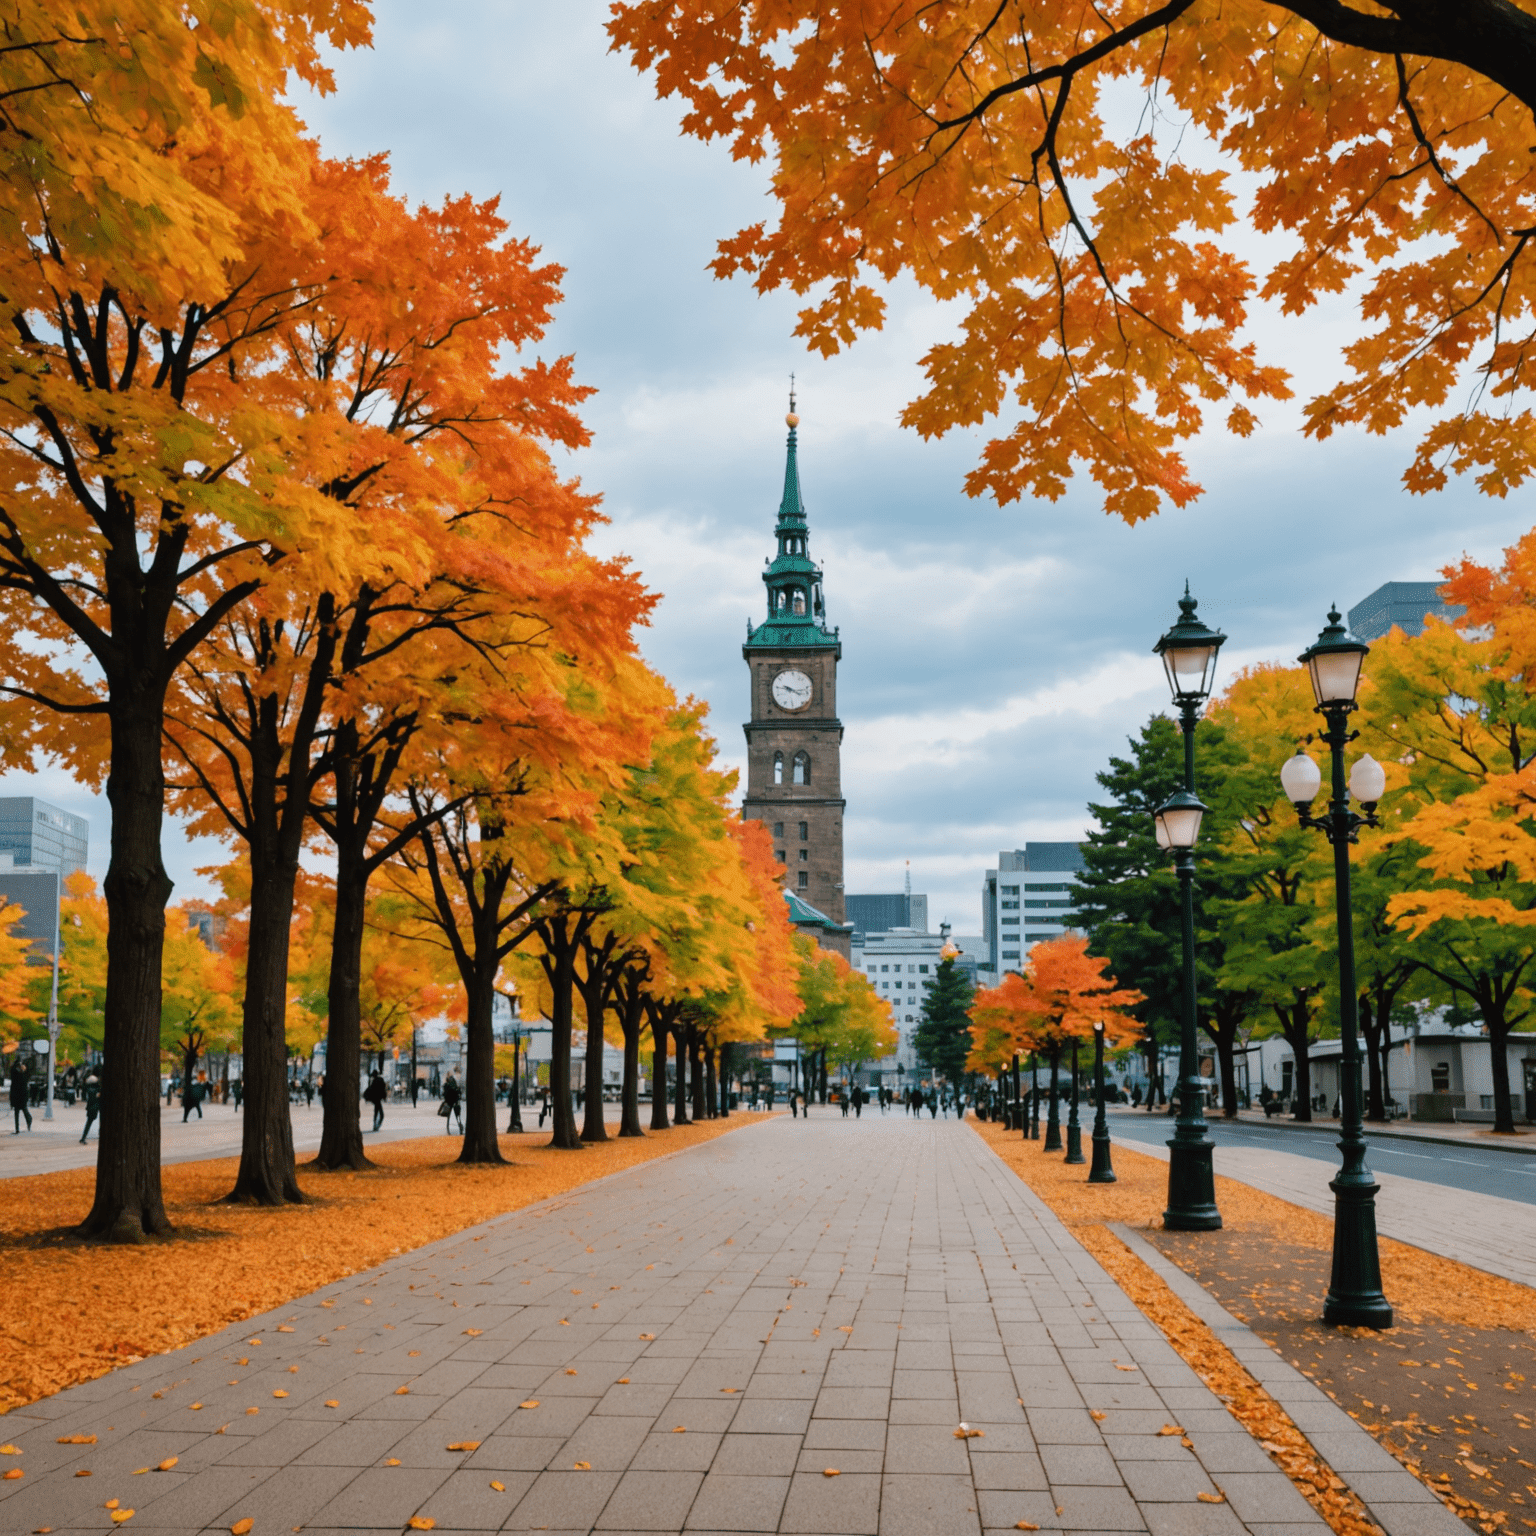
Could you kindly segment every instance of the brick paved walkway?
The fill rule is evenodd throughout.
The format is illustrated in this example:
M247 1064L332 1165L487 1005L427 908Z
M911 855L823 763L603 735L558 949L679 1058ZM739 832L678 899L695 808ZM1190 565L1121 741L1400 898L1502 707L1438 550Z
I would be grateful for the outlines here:
M191 1347L13 1412L3 1421L26 1477L0 1484L0 1528L111 1531L105 1501L137 1511L126 1531L214 1532L251 1517L255 1536L303 1531L400 1532L413 1515L433 1519L439 1532L783 1532L814 1536L971 1536L1018 1527L1176 1536L1317 1536L1326 1529L1284 1476L1097 1265L966 1127L954 1123L819 1115L809 1123L777 1119L471 1230ZM97 1445L58 1445L57 1437L95 1433ZM1194 1451L1159 1429L1183 1425ZM983 1436L956 1439L962 1418Z

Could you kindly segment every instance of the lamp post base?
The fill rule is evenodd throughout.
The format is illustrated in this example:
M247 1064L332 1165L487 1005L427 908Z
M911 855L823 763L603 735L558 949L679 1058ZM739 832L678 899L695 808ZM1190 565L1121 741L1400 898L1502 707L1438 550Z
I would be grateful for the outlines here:
M1190 1231L1216 1230L1222 1227L1222 1218L1214 1200L1213 1143L1203 1139L1197 1142L1182 1141L1177 1137L1168 1140L1170 1150L1168 1207L1163 1214L1164 1229Z
M1070 1165L1081 1165L1087 1161L1082 1150L1080 1126L1076 1123L1069 1122L1067 1129L1067 1148L1064 1163Z
M1112 1166L1111 1155L1111 1142L1107 1130L1102 1131L1095 1129L1092 1138L1092 1164L1087 1183L1112 1183L1118 1180Z
M1323 1321L1328 1325L1357 1326L1383 1330L1393 1326L1392 1308L1382 1293L1374 1205L1377 1188L1374 1181L1362 1184L1336 1180L1329 1183L1335 1194L1334 1242L1330 1286L1323 1307Z

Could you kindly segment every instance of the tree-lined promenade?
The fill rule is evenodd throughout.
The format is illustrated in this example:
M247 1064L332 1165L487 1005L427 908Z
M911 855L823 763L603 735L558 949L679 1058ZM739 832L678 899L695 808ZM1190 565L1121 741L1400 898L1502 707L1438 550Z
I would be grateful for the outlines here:
M366 1167L359 1116L362 1057L437 1010L456 1016L466 1045L464 1161L496 1163L494 1006L513 991L552 1020L554 1145L569 1149L607 1135L595 1093L582 1128L572 1114L571 1038L580 1018L592 1067L611 1028L625 1040L625 1135L638 1135L637 1073L642 1042L663 1085L668 1054L693 1065L694 1114L713 1113L722 1047L789 1027L806 1003L854 985L846 971L829 986L793 943L765 830L735 818L697 703L678 699L635 649L654 599L627 564L588 552L599 502L550 457L587 442L573 360L537 355L563 275L500 218L495 200L414 207L392 190L384 160L329 160L282 99L288 75L327 90L323 50L366 43L370 17L362 4L275 6L247 0L201 18L153 7L76 6L71 23L27 9L0 64L11 129L4 156L5 275L0 516L4 763L18 769L50 758L109 796L111 860L101 895L78 879L69 891L61 1016L77 1044L102 1050L101 1145L85 1234L129 1241L164 1232L157 1105L164 1049L191 1068L215 1039L243 1057L244 1145L230 1199L268 1205L299 1200L288 1111L290 1045L325 1037L323 1170ZM168 808L227 844L220 954L207 950L171 898L160 847ZM42 1009L5 913L6 1034L13 1041ZM884 1047L885 1009L868 996L870 1050ZM652 1126L669 1123L664 1093L655 1095Z

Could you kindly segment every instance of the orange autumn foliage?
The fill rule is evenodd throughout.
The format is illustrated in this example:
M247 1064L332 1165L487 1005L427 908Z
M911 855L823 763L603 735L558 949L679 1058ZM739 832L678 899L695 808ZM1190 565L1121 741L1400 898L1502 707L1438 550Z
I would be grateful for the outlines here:
M1014 1053L1057 1052L1074 1040L1092 1040L1098 1022L1104 1025L1106 1047L1129 1045L1136 1040L1142 1026L1128 1011L1144 999L1139 991L1120 987L1107 973L1108 961L1088 954L1086 938L1066 936L1034 945L1029 951L1025 973L1008 972L998 986L980 991L970 1011L972 1042L968 1070L995 1074Z
M925 437L996 423L967 489L972 495L1059 497L1078 466L1101 485L1107 509L1132 522L1199 495L1180 448L1221 408L1228 431L1246 437L1258 426L1254 405L1290 394L1286 372L1261 358L1243 331L1259 299L1295 315L1351 287L1358 317L1343 341L1343 377L1305 405L1305 432L1319 439L1351 424L1383 433L1419 407L1435 411L1403 479L1419 493L1444 485L1448 468L1477 474L1482 491L1504 496L1536 470L1536 415L1523 405L1536 285L1531 138L1536 22L1527 7L1477 0L1453 7L1249 0L880 0L620 0L609 33L665 95L683 97L687 133L729 141L735 159L770 161L777 216L722 240L714 271L809 296L797 333L825 356L884 323L887 286L903 275L955 309L958 334L926 352L926 389L901 418ZM1257 258L1246 231L1285 237ZM1477 376L1482 386L1465 405L1459 392Z

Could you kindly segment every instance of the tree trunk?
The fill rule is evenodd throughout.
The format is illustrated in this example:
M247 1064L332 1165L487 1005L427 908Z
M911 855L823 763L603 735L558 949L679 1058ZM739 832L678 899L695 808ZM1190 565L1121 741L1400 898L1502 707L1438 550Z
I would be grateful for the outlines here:
M719 1088L718 1101L720 1117L725 1118L729 1116L730 1047L728 1043L718 1047L718 1078Z
M551 1147L577 1151L582 1145L576 1126L571 1100L571 1069L574 954L572 945L560 944L547 971L551 992L551 1028L550 1099L552 1126Z
M687 1108L687 1030L676 1026L672 1030L675 1046L675 1094L673 1110L673 1124L680 1125L690 1123Z
M688 1034L688 1054L690 1066L690 1084L692 1092L692 1116L695 1121L706 1119L708 1115L708 1099L703 1070L703 1048L701 1035L697 1027L690 1027Z
M1379 1071L1383 1085L1384 1108L1386 1101L1391 1099L1390 1069L1391 1034L1390 1015L1381 1020L1380 1061Z
M137 677L111 689L111 763L106 792L111 807L110 862L104 884L109 926L107 938L108 969L104 1010L103 1079L95 1197L80 1233L132 1243L171 1230L163 1205L160 1146L160 1067L161 979L166 907L172 890L160 853L165 788L162 764L163 685L152 677Z
M1378 996L1367 990L1360 996L1358 1020L1365 1047L1367 1078L1364 1119L1373 1122L1384 1122L1386 1117L1379 1047L1381 1030L1376 1010Z
M603 1081L604 1031L606 984L600 979L594 983L590 980L582 989L587 1025L584 1085L584 1112L581 1140L585 1142L602 1142L608 1140L604 1116Z
M1501 1010L1490 1010L1485 1016L1490 1048L1495 1119L1493 1129L1495 1133L1514 1134L1515 1129L1512 1106L1507 1044L1510 1027Z
M624 1043L623 1080L621 1091L621 1122L618 1134L620 1138L642 1136L638 1099L638 1081L643 1002L637 988L624 997L619 1017Z
M651 1130L669 1130L667 1080L668 1028L661 1018L660 1008L648 1009L653 1045L652 1056L653 1074L651 1104Z
M1310 1061L1309 1056L1311 1008L1304 1000L1290 1005L1273 1005L1281 1026L1282 1036L1292 1048L1294 1057L1293 1098L1293 1121L1311 1123L1312 1117Z
M226 1200L237 1203L274 1206L304 1201L296 1176L289 1098L287 1045L285 1033L290 932L297 864L281 859L254 837L250 845L252 879L245 988L242 1006L243 1112L241 1160L235 1183Z
M1237 1006L1229 993L1225 1000L1228 1006L1216 1005L1210 1009L1207 1017L1201 1019L1201 1029L1214 1044L1221 1084L1223 1118L1236 1119L1238 1110L1235 1065L1235 1048L1239 1025L1247 1012L1246 1006Z
M701 1043L704 1089L707 1118L718 1118L718 1084L715 1060L715 1051L713 1047Z
M500 1152L496 1118L494 1010L497 957L494 931L487 942L478 942L481 936L476 934L475 978L466 991L464 1083L464 1137L458 1162L472 1164L504 1164L508 1161Z
M332 950L328 989L328 1019L325 1079L322 1090L323 1117L322 1142L312 1166L323 1171L362 1170L374 1166L365 1155L360 1118L361 1027L360 1008L361 951L364 937L367 875L365 842L351 831L338 809L337 862Z

